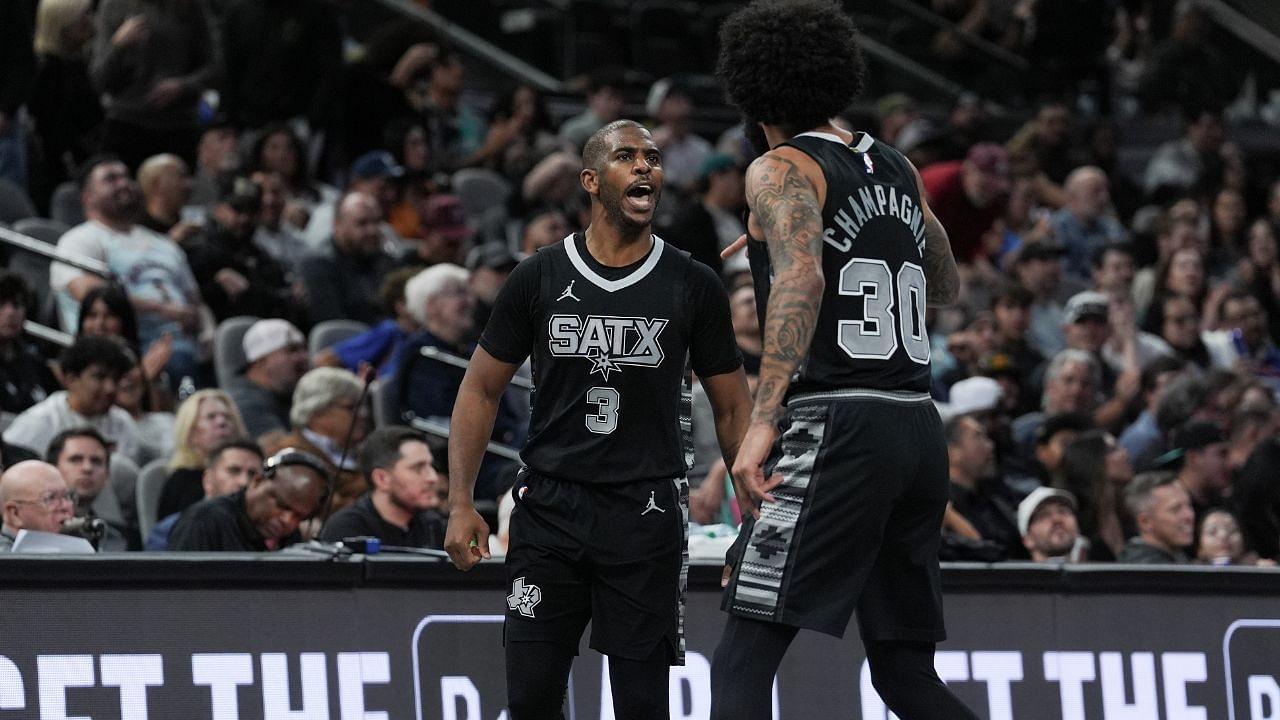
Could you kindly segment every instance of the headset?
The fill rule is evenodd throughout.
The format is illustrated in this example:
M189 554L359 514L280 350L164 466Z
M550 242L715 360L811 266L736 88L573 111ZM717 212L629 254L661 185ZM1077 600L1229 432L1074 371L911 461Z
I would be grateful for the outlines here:
M324 493L320 503L321 507L327 509L335 487L335 479L324 461L312 454L293 447L286 447L274 454L265 461L263 471L264 477L268 479L274 478L280 467L289 465L307 467L318 473L325 481Z

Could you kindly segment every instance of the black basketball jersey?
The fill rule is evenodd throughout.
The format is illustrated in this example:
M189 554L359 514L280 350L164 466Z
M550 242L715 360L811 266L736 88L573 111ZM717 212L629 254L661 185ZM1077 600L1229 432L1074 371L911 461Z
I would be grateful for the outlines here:
M725 289L711 270L654 235L652 249L644 259L626 268L608 268L593 261L580 233L538 252L518 265L503 288L479 344L490 354L503 362L519 363L531 355L534 386L529 436L521 458L533 472L581 482L614 483L683 476L691 463L689 369L704 377L736 370L741 361L733 335Z
M930 343L925 329L926 283L922 260L924 245L923 217L915 176L907 160L893 148L860 133L850 146L835 134L803 133L785 143L809 155L819 165L828 184L823 210L823 242L822 263L825 285L812 343L791 384L791 394L851 388L928 391L930 386ZM762 327L772 274L766 244L754 238L748 245Z

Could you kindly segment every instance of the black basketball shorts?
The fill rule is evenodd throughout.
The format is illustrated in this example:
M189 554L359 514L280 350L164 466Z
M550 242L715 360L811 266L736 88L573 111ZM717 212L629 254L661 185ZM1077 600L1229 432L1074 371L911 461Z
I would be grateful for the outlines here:
M938 641L945 639L938 557L942 520L948 498L948 459L940 418L926 394L865 390L847 390L794 397L789 403L780 434L765 465L766 476L779 471L783 483L773 491L776 502L763 504L758 522L747 517L729 560L736 565L721 605L730 614L820 631L840 637L856 608L862 640Z
M662 642L670 649L670 664L684 664L683 624L687 574L687 518L688 484L684 478L639 481L620 484L585 484L534 474L523 469L512 490L514 501L506 563L510 592L507 598L505 641L509 645L523 641L549 641L576 647L589 620L592 627L590 646L603 654L633 660L647 660Z

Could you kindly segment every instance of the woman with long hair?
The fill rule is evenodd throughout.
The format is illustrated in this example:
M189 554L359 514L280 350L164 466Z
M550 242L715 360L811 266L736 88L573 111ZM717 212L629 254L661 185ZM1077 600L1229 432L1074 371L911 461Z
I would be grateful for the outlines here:
M1092 430L1080 434L1065 449L1060 472L1053 484L1074 494L1077 499L1077 515L1081 536L1090 541L1089 559L1094 561L1113 560L1124 546L1126 538L1121 512L1123 487L1133 478L1133 470L1126 452L1109 433L1102 430Z
M82 299L78 316L77 337L88 336L109 337L121 341L139 357L143 376L149 388L148 401L153 407L168 409L170 401L165 392L166 383L157 382L172 353L172 336L167 334L150 346L144 355L139 352L138 326L135 311L123 288L113 283L92 288Z
M220 444L232 439L243 439L249 436L238 409L228 394L220 389L206 389L195 392L179 407L175 421L174 438L174 451L169 463L170 474L161 493L157 517L162 518L181 511L204 498L202 479L208 454Z

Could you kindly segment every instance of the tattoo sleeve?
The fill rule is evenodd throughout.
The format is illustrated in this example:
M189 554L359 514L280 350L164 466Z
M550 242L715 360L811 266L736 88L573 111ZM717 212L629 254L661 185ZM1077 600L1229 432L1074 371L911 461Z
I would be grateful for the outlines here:
M923 257L923 263L926 280L926 303L931 306L949 305L958 298L960 284L956 261L953 256L946 231L936 217L929 214L926 218L924 225L925 233L925 247Z
M773 423L779 419L785 394L795 371L807 354L817 320L824 284L822 272L822 216L814 187L793 161L769 153L752 166L747 179L747 197L751 209L763 231L774 273L765 319L760 377L751 422Z
M922 260L926 279L926 304L934 307L948 305L956 301L960 291L960 281L957 266L951 249L947 232L928 206L927 199L927 192L919 172L912 168L924 213L925 246Z

